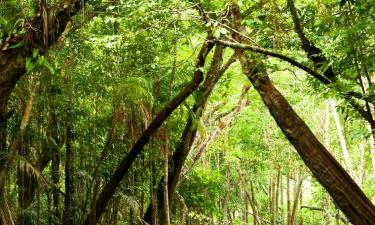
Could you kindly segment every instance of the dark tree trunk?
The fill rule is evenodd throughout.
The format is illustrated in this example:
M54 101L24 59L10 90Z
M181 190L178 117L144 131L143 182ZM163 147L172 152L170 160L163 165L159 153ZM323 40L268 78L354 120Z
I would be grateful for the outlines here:
M69 86L71 84L67 84L66 88L67 90L68 99L66 107L67 107L66 120L66 145L65 168L65 193L64 210L63 225L69 225L74 224L74 195L75 190L74 181L74 155L73 140L74 136L73 131L73 108L72 93Z
M74 224L73 198L74 192L74 155L72 143L73 139L73 135L71 122L68 122L66 129L66 150L65 171L65 185L66 189L65 196L65 200L64 205L65 203L64 216L64 225L69 225Z
M58 126L57 122L56 109L56 88L52 86L51 93L51 103L49 119L49 135L51 139L56 143L50 144L50 151L52 154L52 166L51 170L52 184L54 185L53 194L52 192L53 198L53 211L52 209L54 220L57 224L59 220L60 222L60 213L59 200L60 194L58 190L55 188L59 188L59 181L60 175L59 177L60 155L60 149L58 143L59 143L58 136L57 126Z

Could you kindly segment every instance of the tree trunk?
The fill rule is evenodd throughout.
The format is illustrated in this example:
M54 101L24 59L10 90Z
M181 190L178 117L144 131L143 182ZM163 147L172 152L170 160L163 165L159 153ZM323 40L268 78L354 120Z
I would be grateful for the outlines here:
M286 137L297 151L306 165L311 171L315 177L331 195L334 200L354 225L366 225L375 224L375 207L358 186L342 167L313 134L309 128L293 109L288 102L274 86L271 82L266 72L263 64L258 60L251 61L248 55L247 57L242 49L236 49L243 71L251 82L278 125ZM235 28L241 32L246 31L241 24L242 19L237 5L232 8L232 13L234 17ZM242 41L237 35L237 40Z
M290 217L291 225L296 225L297 223L297 210L299 202L299 198L301 191L303 180L303 179L298 173L298 169L296 166L295 170L295 174L294 191L294 197L293 202L292 209Z
M52 166L51 171L52 183L56 188L53 189L53 211L52 209L54 220L52 221L57 221L53 224L57 224L60 219L60 215L59 198L60 192L56 189L59 188L59 181L60 175L59 177L60 170L59 172L60 160L60 150L58 144L59 143L58 136L57 127L56 104L56 87L52 87L51 92L51 103L49 115L49 134L48 134L55 143L50 144L50 151L52 154Z
M71 90L68 90L67 97L69 98L67 106L66 123L66 147L65 170L65 191L64 212L63 225L69 225L74 224L74 205L73 203L75 187L74 184L74 161L73 136L73 128L72 99ZM71 89L68 85L66 89Z
M371 127L372 126L368 125L369 134L370 133L373 135L370 135L369 140L370 150L370 154L372 163L373 175L372 173L374 180L375 178L375 140L374 135L371 133L373 132Z
M259 218L256 202L254 188L253 181L251 178L250 183L250 193L247 189L245 184L247 183L247 180L244 176L241 170L239 169L238 171L240 182L244 188L243 188L248 200L249 200L251 208L252 208L252 212L254 225L261 225L260 216Z
M168 146L169 144L167 135L165 130L165 137L163 141L164 142L161 147L163 159L163 210L162 225L169 225L170 223L170 209L169 202L168 183L168 169L169 151Z

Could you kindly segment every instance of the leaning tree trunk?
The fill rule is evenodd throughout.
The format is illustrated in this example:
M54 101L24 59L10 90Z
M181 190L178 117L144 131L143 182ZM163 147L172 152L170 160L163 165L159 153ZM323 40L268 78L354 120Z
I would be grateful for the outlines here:
M274 86L270 80L265 70L264 66L260 60L251 60L242 49L237 49L236 52L239 58L243 71L251 82L278 125L286 137L297 151L306 165L311 171L315 177L323 186L327 190L339 207L346 215L353 224L360 225L366 225L375 224L375 207L344 169L320 142L301 118L297 114L288 102L278 90ZM245 31L244 27L240 24L242 20L238 6L232 6L232 14L234 22L234 28L241 32ZM238 35L235 37L238 41L242 41Z
M300 117L294 111L287 101L273 85L267 75L254 74L252 68L248 67L249 62L243 53L239 53L244 72L248 76L254 87L260 95L264 103L284 134L300 155L306 165L317 179L330 194L340 208L347 216L353 224L364 225L375 224L375 207L353 180L336 160L319 141Z

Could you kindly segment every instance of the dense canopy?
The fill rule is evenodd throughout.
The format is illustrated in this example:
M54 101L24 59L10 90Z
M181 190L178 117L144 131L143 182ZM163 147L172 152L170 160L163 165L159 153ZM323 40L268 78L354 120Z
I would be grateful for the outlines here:
M76 225L175 224L215 224L293 225L340 224L371 225L375 224L375 15L375 2L370 0L187 0L9 0L0 2L0 225L29 225L52 224Z

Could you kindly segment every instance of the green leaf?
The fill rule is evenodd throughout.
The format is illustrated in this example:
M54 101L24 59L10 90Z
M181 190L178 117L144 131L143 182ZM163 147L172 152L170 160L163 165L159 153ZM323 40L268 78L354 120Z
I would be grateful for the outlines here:
M213 37L214 35L214 38L218 39L218 37L219 39L221 34L220 29L216 29L214 32Z
M9 47L9 49L13 49L21 47L25 44L23 43L25 42L21 41L19 42L14 45Z
M35 67L34 63L32 62L30 58L27 58L26 63L26 70L27 72L31 72Z

